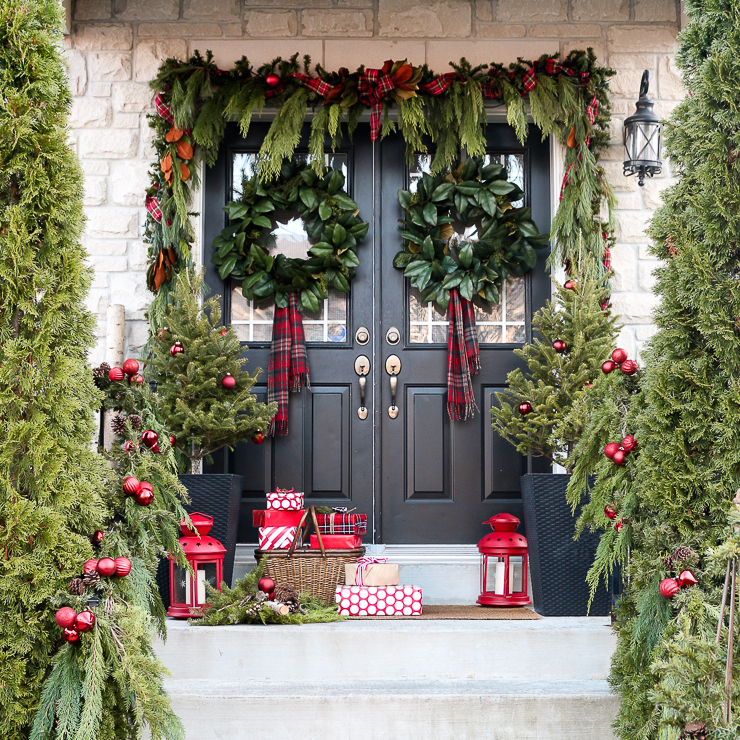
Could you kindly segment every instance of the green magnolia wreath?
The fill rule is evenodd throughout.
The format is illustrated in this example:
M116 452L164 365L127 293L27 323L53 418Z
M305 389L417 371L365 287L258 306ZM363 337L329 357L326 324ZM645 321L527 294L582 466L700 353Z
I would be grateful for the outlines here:
M504 167L500 164L484 165L482 158L473 157L450 171L433 176L425 173L418 182L416 193L400 190L398 196L405 213L401 223L403 247L394 257L394 267L403 268L412 285L420 290L422 301L434 301L444 312L448 308L452 288L458 288L461 296L485 306L498 303L500 292L507 277L522 276L536 265L536 251L547 246L549 234L539 234L528 207L515 208L512 204L523 198L523 191L514 183L507 180ZM471 226L476 226L476 239L468 239L458 236Z
M345 179L341 172L327 168L317 175L314 164L298 163L285 158L278 179L268 184L261 181L257 175L243 182L241 198L224 206L231 222L213 242L213 260L222 279L230 278L241 282L244 297L264 299L274 294L277 307L288 307L290 292L298 293L301 305L306 311L317 312L330 287L347 293L359 262L356 251L359 242L366 236L369 225L360 218L357 203L343 190ZM269 236L274 226L269 214L277 210L295 212L300 216L311 243L309 259L290 258L282 254L270 255L269 250Z

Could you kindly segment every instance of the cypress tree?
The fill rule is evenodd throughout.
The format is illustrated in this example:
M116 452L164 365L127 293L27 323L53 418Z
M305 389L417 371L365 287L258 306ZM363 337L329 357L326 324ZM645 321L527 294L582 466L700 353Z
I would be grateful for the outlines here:
M100 495L106 466L90 447L95 431L93 413L99 402L85 358L94 341L95 318L83 307L91 279L80 240L83 225L81 169L68 143L66 120L71 101L61 49L61 4L56 0L0 0L0 285L0 736L7 740L26 738L38 702L41 685L61 636L49 597L67 584L93 554L90 535L101 526L105 511Z

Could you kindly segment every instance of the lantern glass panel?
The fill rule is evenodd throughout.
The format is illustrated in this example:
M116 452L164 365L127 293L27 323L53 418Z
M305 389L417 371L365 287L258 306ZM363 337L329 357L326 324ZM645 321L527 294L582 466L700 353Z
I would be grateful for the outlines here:
M505 558L501 557L495 557L489 556L487 559L487 569L486 571L487 581L485 585L485 591L488 593L493 593L497 595L504 595L505 575Z
M509 593L511 594L524 592L523 576L524 566L524 560L523 556L511 556L509 559Z
M216 589L217 585L217 563L213 562L198 563L196 572L197 592L197 604L205 604L207 601L205 584L207 583Z
M190 575L187 570L179 566L175 566L174 573L175 587L174 600L178 603L188 603L190 591Z

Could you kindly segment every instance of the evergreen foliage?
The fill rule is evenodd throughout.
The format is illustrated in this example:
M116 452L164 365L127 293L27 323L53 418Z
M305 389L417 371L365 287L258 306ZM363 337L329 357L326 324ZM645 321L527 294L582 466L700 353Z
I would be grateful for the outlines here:
M570 290L558 284L556 299L551 299L532 317L532 325L538 336L514 353L526 363L527 371L517 368L508 374L508 391L496 394L499 405L491 409L494 429L504 438L516 445L518 452L528 456L543 456L554 462L565 465L575 444L580 438L585 420L579 409L590 392L587 386L601 374L601 364L609 357L616 337L616 319L602 305L608 295L607 279L594 259L584 255L579 269L574 265L570 279L574 286ZM565 352L557 352L552 344L557 340L565 341ZM531 406L531 413L521 414L518 407L527 401Z
M198 472L202 459L225 446L233 448L238 442L252 438L257 431L265 431L276 410L276 404L259 403L251 390L259 376L259 369L251 375L244 368L243 347L233 328L220 325L221 314L218 295L209 299L201 306L200 300L203 290L203 274L183 270L178 276L171 303L165 314L166 327L161 329L153 347L152 363L156 372L158 409L169 433L176 438L177 449L190 459L191 472ZM234 389L223 388L222 381L229 374L236 380ZM170 350L179 342L182 348L181 352L173 354Z

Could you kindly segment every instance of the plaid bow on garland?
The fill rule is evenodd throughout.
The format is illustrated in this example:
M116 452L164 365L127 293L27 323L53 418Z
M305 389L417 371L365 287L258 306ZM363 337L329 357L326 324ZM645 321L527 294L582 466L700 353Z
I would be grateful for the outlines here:
M304 385L310 389L309 369L301 314L298 309L298 300L296 292L291 292L288 307L275 309L268 373L268 403L277 402L278 410L268 426L268 435L288 436L288 415L289 391L298 392Z
M367 69L359 75L357 88L358 96L361 102L371 108L371 141L376 141L380 132L382 109L382 101L389 92L395 89L395 84L389 73L380 69Z
M457 289L450 290L448 345L448 378L447 409L450 420L464 420L472 417L478 408L475 400L472 377L480 372L480 358L477 332L473 303L462 297Z

